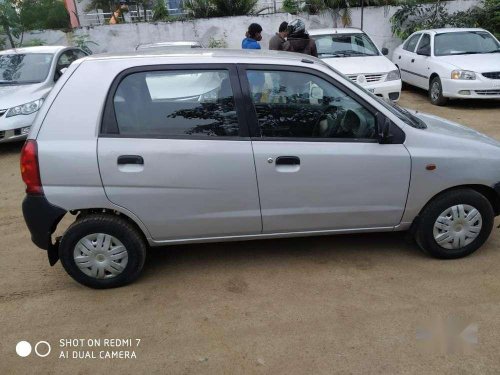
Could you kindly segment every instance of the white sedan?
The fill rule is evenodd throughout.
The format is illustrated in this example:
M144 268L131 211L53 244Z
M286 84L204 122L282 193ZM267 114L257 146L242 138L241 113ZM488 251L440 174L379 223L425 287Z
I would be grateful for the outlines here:
M445 105L449 98L500 99L500 42L490 33L484 29L446 28L444 29L424 30L414 33L401 45L394 52L392 60L400 69L403 82L428 90L430 101L436 105Z

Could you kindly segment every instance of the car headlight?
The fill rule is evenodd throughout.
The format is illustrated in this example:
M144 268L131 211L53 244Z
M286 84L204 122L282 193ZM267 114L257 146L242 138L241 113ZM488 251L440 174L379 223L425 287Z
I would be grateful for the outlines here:
M39 99L34 101L17 106L9 109L6 115L6 117L10 117L20 115L28 115L33 113L39 110L43 103L43 99Z
M400 72L398 69L396 70L391 71L387 74L386 81L397 80L401 79Z
M451 79L458 80L475 80L476 78L476 76L474 72L465 70L453 70L451 73Z

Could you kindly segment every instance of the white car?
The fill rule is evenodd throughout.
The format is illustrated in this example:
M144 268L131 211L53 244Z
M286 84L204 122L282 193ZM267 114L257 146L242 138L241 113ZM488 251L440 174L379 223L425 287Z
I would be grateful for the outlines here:
M444 29L424 30L414 33L401 45L394 51L393 61L401 70L402 80L406 83L428 90L430 101L436 105L444 105L449 98L500 99L500 42L490 33L484 29L472 28L446 28Z
M402 84L398 68L386 57L388 51L385 47L380 51L375 45L366 33L359 29L353 28L330 28L324 29L309 30L309 34L316 42L319 57L325 62L368 90L378 96L395 101L399 100Z
M12 49L0 52L0 143L25 140L37 113L44 100L64 71L74 61L87 55L83 50L74 47L54 46L43 46Z

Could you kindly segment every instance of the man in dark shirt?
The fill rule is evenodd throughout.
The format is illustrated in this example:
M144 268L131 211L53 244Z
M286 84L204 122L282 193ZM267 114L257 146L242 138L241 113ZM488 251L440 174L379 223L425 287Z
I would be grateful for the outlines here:
M286 50L287 46L287 42L286 39L288 35L288 31L287 30L288 26L288 22L282 22L280 26L279 27L279 32L277 33L270 39L269 44L269 49L272 50L276 50L281 51Z

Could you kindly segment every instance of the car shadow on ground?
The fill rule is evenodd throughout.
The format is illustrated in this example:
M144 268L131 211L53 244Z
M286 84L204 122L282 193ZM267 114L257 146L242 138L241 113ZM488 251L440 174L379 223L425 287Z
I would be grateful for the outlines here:
M0 156L5 155L20 154L22 148L24 144L23 142L15 142L11 143L3 143L5 144L0 143Z
M319 264L352 262L356 265L369 259L382 262L389 257L396 257L410 259L426 257L413 241L409 240L406 232L392 232L388 233L375 233L275 239L181 245L176 245L154 248L150 249L144 271L144 278L152 277L156 274L163 273L168 269L186 268L191 272L198 272L197 267L206 270L207 267L232 266L245 265L241 267L265 264L288 264L296 260L302 260Z
M500 107L500 100L496 99L451 99L446 103L446 107L456 109L496 109ZM410 93L417 95L423 99L429 101L429 106L431 104L428 98L428 91L423 89L406 85L403 89L403 96L405 92Z

